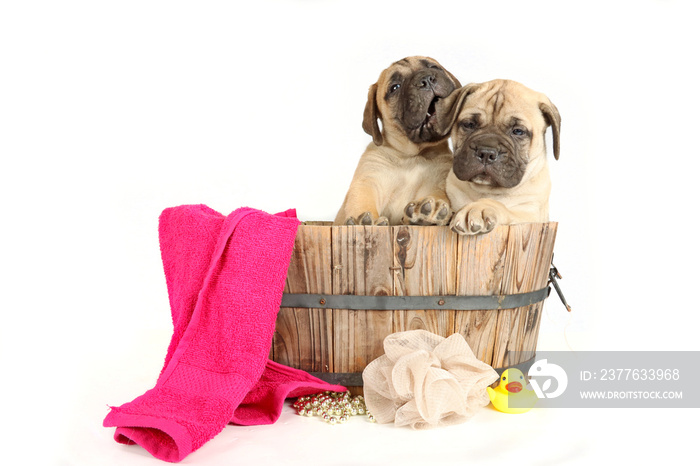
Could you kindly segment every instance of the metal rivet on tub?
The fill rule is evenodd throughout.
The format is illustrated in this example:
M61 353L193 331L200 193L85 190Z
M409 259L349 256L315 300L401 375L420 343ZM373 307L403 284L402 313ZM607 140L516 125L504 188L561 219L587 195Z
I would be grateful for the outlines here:
M441 306L445 304L445 301L442 299L441 298L438 302L438 306L439 305Z
M325 305L326 304L326 300L323 298L321 298L319 302L321 305Z

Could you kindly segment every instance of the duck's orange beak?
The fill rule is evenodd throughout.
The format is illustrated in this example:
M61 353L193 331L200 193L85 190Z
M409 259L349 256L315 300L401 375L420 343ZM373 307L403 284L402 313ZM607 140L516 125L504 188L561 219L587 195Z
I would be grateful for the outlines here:
M522 390L522 384L519 382L511 382L506 385L507 392L516 393Z

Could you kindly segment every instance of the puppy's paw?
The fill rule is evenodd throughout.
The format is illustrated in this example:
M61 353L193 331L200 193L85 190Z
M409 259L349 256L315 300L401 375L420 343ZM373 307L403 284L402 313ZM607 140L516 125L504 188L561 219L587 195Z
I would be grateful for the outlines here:
M474 235L487 233L494 229L499 223L499 219L498 210L488 204L477 201L467 205L458 211L454 216L450 225L452 230L461 235Z
M448 201L439 198L427 197L425 199L407 204L404 211L403 223L413 225L435 225L440 226L448 224L452 214L452 211Z
M384 216L379 216L376 220L370 212L366 212L355 217L348 217L346 220L345 225L356 225L379 226L388 226L389 224L388 218Z

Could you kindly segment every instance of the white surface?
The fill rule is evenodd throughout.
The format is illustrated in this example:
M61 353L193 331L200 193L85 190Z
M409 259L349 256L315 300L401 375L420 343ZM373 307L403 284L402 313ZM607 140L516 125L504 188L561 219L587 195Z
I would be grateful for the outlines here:
M693 427L683 428L694 413L681 409L536 409L521 415L503 414L488 406L465 424L425 431L369 423L365 417L353 417L347 424L331 426L316 418L299 417L288 402L281 419L275 425L251 427L228 426L216 437L184 460L183 464L212 465L240 464L245 465L361 465L504 464L508 462L531 465L588 464L612 464L613 460L625 464L668 464L687 458L695 442L696 433ZM94 357L84 365L96 376L87 376L75 385L78 402L72 404L73 412L65 412L66 421L54 426L42 426L41 431L60 431L56 451L49 454L56 465L148 465L161 463L139 447L118 445L112 439L113 429L102 428L100 422L106 411L105 400L129 400L151 387L160 368L154 361L159 352L144 342L168 339L165 334L158 335L135 332L140 338L125 352L111 360ZM138 359L140 354L146 355L144 362L130 366L126 361ZM32 457L24 452L19 458Z
M369 141L360 124L368 87L388 64L407 55L432 55L464 83L510 77L548 95L562 113L562 156L557 163L550 157L553 185L551 217L560 223L554 260L566 278L561 283L575 313L567 316L554 297L547 302L538 349L611 350L697 350L698 305L687 305L687 291L696 289L698 256L696 232L698 153L696 141L699 73L694 59L699 38L694 4L680 1L498 2L331 2L263 0L249 3L128 1L3 2L0 6L0 188L2 220L0 252L3 325L0 329L1 464L113 465L159 463L138 448L118 446L101 423L108 406L127 402L153 386L170 336L170 317L157 240L157 218L163 207L202 202L226 214L243 204L273 212L296 206L302 220L332 219L342 200L360 154ZM499 463L509 459L524 464L590 463L594 461L671 460L692 450L694 443L680 422L698 413L685 410L548 410L512 417L486 409L466 425L421 433L354 422L333 427L291 414L291 407L277 425L252 428L231 427L185 460L189 464L372 464Z

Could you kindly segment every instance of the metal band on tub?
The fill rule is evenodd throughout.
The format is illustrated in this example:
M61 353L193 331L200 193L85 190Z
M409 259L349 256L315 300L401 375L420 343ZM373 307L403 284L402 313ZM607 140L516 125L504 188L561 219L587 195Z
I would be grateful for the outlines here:
M359 310L438 310L442 309L453 310L490 310L509 309L532 305L544 300L548 297L550 289L548 286L539 290L520 294L479 296L457 296L453 295L437 296L371 296L320 294L305 294L287 293L283 294L281 307L286 308L340 309Z

